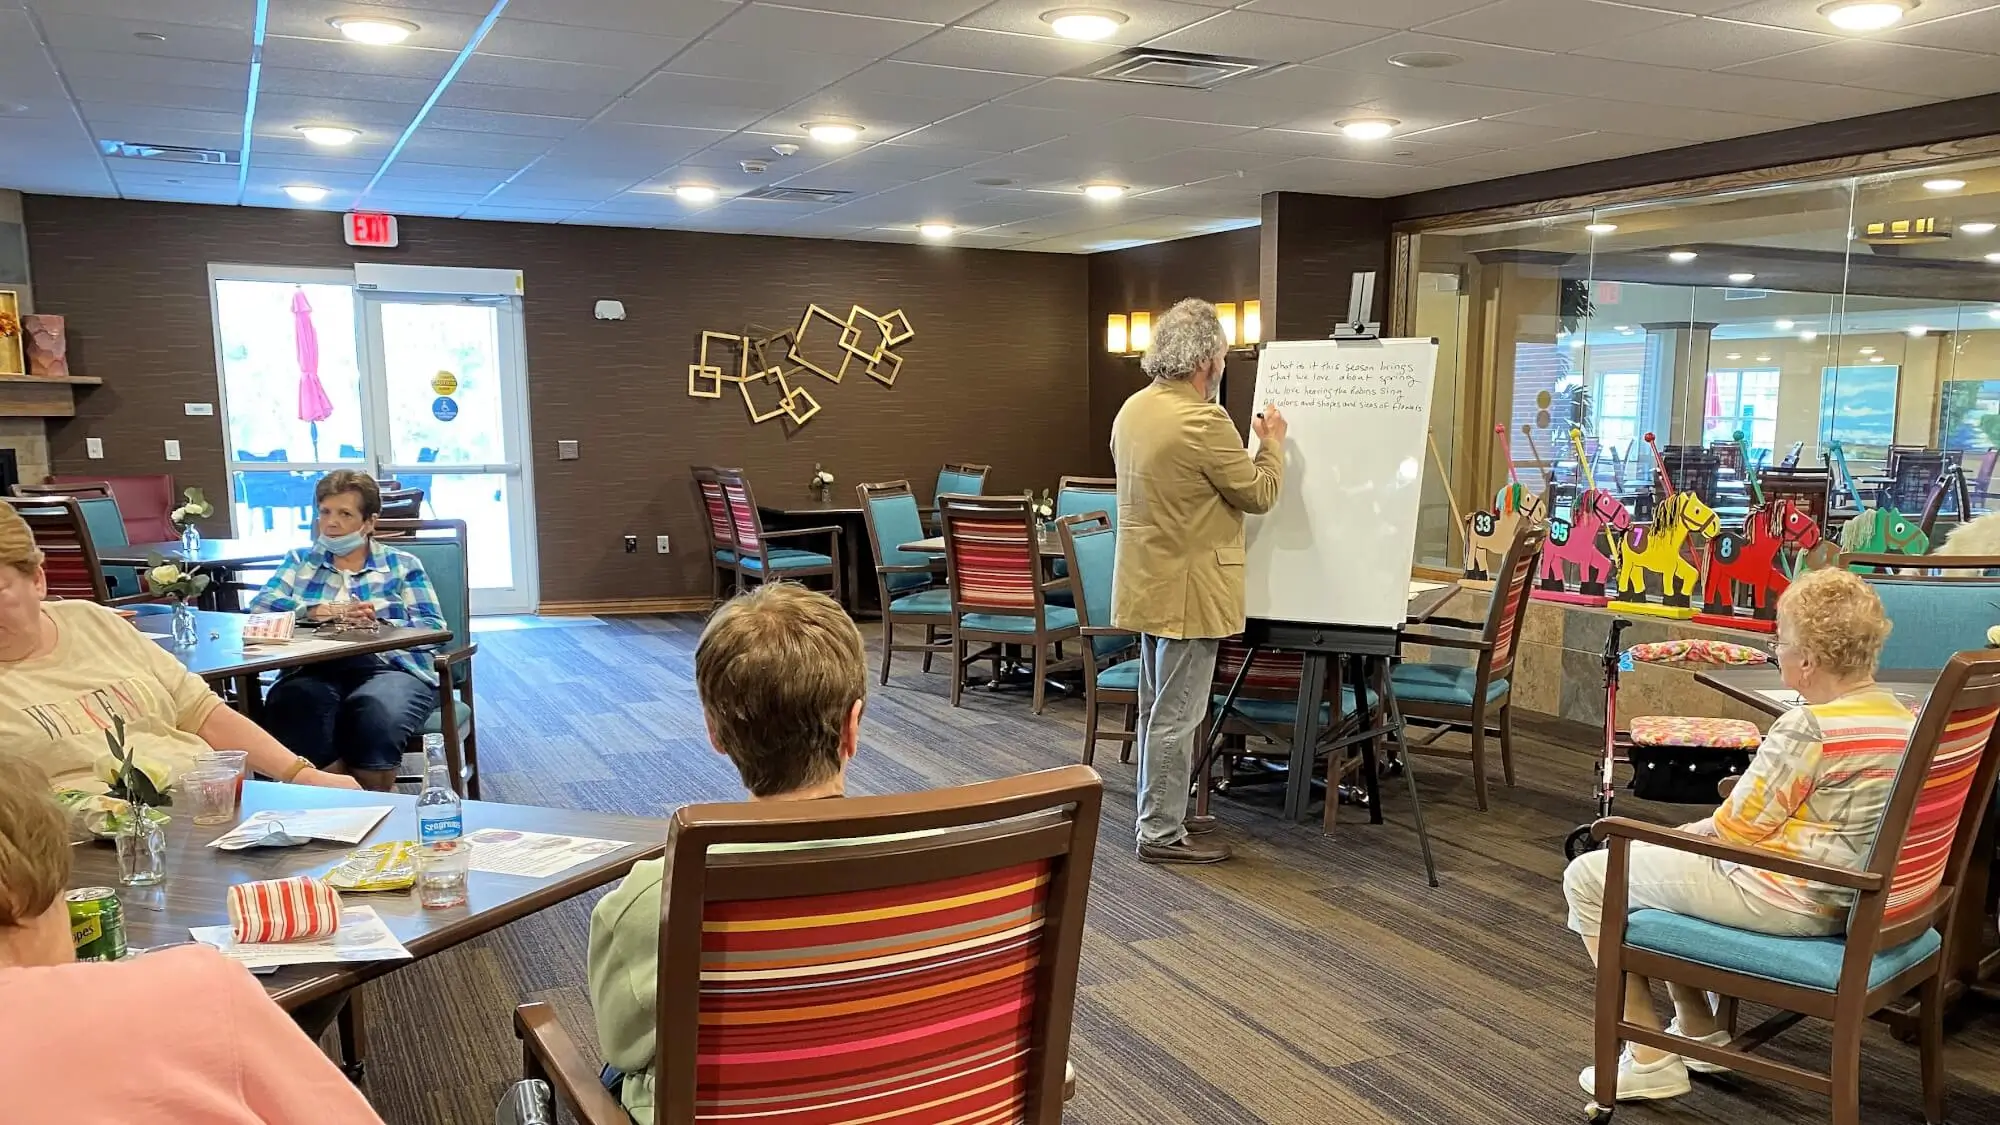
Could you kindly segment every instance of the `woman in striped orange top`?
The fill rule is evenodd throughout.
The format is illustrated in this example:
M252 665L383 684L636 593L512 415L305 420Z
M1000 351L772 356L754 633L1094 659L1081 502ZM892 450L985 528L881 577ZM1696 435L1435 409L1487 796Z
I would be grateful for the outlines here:
M1791 585L1777 604L1777 657L1784 684L1805 702L1774 721L1751 765L1718 811L1684 830L1823 864L1860 869L1870 852L1914 724L1910 710L1872 678L1890 624L1872 587L1852 573L1838 569L1809 572ZM1660 909L1741 929L1789 937L1841 933L1854 892L1741 865L1635 842L1629 857L1629 906ZM1666 1099L1690 1090L1688 1069L1721 1069L1640 1045L1628 1044L1620 1065L1618 1100ZM1595 960L1608 853L1599 849L1573 861L1564 875L1570 929L1579 934ZM1669 984L1676 1014L1666 1031L1715 1044L1728 1039L1704 993ZM1625 1018L1645 1026L1659 1027L1648 980L1628 975ZM1585 1093L1594 1092L1594 1067L1580 1075Z

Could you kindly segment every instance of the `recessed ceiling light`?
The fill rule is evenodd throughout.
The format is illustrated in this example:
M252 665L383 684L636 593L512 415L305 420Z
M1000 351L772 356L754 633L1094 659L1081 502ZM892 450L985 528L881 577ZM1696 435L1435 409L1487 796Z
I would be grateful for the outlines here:
M1874 346L1865 346L1858 349L1858 353L1862 355L1871 355L1876 354L1877 350Z
M1927 327L1920 324L1916 324L1909 327L1906 331L1909 336L1913 338L1923 338L1929 331Z
M1799 339L1804 342L1811 342L1817 338L1818 334L1815 330L1808 329L1799 332Z
M343 16L331 18L328 22L350 40L368 45L383 46L400 44L421 28L417 24L403 20L368 16Z
M1696 252L1687 250L1676 250L1670 252L1667 256L1670 261L1676 264L1686 264L1695 260L1698 256Z
M1767 354L1762 354L1755 357L1757 362L1768 362L1771 360L1771 356Z
M1351 139L1362 140L1377 140L1389 136L1400 122L1396 119L1384 118L1359 118L1337 121L1336 125L1344 135Z
M1880 363L1885 362L1885 357L1878 355L1869 357L1869 363Z
M1974 221L1958 225L1957 230L1963 233L1976 236L1991 233L1996 229L1996 223L1989 221Z
M1093 182L1082 185L1082 193L1087 197L1094 200L1105 201L1116 199L1123 195L1127 189L1124 185L1106 182Z
M1989 253L1985 255L1985 261L1992 263L2000 263L2000 253Z
M1907 12L1917 6L1916 0L1835 0L1818 8L1818 12L1837 28L1850 31L1871 31L1886 28L1900 21Z
M134 38L144 42L155 43L162 43L167 41L167 37L163 34L152 32L134 32Z
M1947 177L1945 178L1937 178L1924 181L1922 185L1925 190L1936 193L1953 193L1961 190L1967 185L1965 180Z
M952 224L940 222L927 222L919 225L917 229L920 234L927 239L940 240L950 238L955 232L955 228Z
M1724 356L1726 360L1734 361L1742 359L1741 353L1728 353Z
M717 189L707 184L679 184L673 188L674 196L683 201L693 203L705 203L712 202L718 197Z
M854 142L863 130L862 126L848 122L838 121L818 121L805 123L802 128L814 140L828 144L848 144Z
M335 147L347 145L356 139L360 134L358 130L345 127L321 125L305 125L297 127L297 131L309 141L320 146Z
M1392 65L1408 69L1442 69L1462 64L1465 60L1463 56L1454 53L1441 51L1412 51L1390 56L1387 61Z
M329 193L326 188L314 185L298 184L283 185L282 191L294 201L305 203L315 203L324 199Z
M1615 232L1618 228L1616 224L1605 222L1593 222L1584 226L1585 231L1593 235L1602 235Z
M1780 331L1789 331L1795 327L1794 321L1787 319L1780 319L1775 322L1774 327Z
M1105 39L1115 33L1128 19L1124 14L1112 10L1084 8L1064 8L1043 13L1041 19L1050 25L1057 35L1075 40L1094 41Z
M1728 280L1735 284L1746 284L1755 280L1756 274L1748 272L1738 272L1728 275Z

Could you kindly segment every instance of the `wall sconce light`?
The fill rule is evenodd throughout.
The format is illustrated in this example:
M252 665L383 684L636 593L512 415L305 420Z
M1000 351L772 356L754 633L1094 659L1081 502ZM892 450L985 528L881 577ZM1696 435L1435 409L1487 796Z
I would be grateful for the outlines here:
M1151 346L1151 324L1150 311L1135 311L1130 314L1129 348L1133 353L1144 352Z
M1112 354L1125 354L1128 350L1128 324L1126 314L1113 314L1108 315L1106 335L1106 351Z
M1237 306L1233 303L1221 303L1216 306L1221 325L1222 331L1228 346L1232 347L1236 346L1238 338L1237 325Z
M1240 336L1243 343L1247 345L1253 345L1261 342L1261 300L1251 300L1243 303L1242 310Z

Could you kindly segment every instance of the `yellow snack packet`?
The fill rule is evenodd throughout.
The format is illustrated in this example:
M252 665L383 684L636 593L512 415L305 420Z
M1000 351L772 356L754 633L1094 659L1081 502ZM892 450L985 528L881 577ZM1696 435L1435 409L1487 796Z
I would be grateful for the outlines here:
M326 874L324 881L338 890L362 892L389 891L408 889L416 883L419 844L414 841L393 841L361 848L350 853Z

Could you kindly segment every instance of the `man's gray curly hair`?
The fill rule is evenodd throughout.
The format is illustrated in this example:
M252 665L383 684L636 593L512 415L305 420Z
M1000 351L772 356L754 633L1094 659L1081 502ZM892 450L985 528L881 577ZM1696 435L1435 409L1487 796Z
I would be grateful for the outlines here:
M1153 327L1152 340L1141 361L1142 371L1151 378L1172 381L1184 381L1191 378L1196 367L1227 351L1227 344L1216 307L1205 300L1190 298L1180 301L1158 318Z

